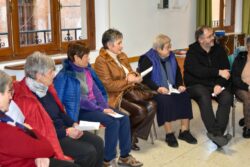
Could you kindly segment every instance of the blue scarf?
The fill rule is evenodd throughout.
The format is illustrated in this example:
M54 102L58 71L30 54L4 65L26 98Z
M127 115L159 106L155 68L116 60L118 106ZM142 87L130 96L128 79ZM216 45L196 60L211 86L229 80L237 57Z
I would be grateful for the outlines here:
M152 81L153 81L159 86L164 86L166 85L165 81L162 76L162 68L161 59L157 51L151 48L145 55L148 57L151 62L153 66L153 68L151 76ZM168 70L167 73L168 82L172 84L173 85L175 85L176 72L177 68L177 64L174 53L172 52L170 52L170 54L167 60L170 64L171 70Z

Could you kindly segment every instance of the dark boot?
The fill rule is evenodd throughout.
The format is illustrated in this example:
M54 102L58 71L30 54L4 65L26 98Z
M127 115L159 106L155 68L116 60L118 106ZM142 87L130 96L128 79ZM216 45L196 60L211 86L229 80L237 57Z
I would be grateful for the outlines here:
M197 144L197 139L193 137L193 136L190 132L189 130L184 130L186 131L181 132L181 129L178 137L180 140L183 140L190 144Z
M243 137L246 138L250 138L250 129L249 129L245 127L243 129Z
M220 147L219 148L224 146L224 145L228 144L228 140L229 141L226 136L220 136L222 135L217 136L211 133L207 133L208 138L214 143L218 146L216 147Z
M168 133L170 134L166 134L165 142L166 141L168 145L168 146L173 147L178 147L178 143L174 134L175 133Z
M241 118L239 121L239 126L243 127L245 125L244 118Z
M134 136L132 138L131 149L135 151L139 151L140 149L140 147L135 143L138 143L138 139Z

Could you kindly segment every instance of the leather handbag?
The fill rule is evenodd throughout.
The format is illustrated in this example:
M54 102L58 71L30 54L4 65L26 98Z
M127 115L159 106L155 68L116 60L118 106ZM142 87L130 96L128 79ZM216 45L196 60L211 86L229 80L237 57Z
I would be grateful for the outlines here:
M123 98L124 98L129 101L134 102L138 102L152 99L155 93L150 89L146 86L142 84L135 84L135 85L128 88L124 91Z

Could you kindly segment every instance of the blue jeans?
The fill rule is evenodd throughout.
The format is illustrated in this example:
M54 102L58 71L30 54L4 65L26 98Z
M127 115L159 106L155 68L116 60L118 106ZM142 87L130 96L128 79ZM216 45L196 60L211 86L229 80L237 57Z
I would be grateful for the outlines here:
M90 121L99 122L106 127L105 132L105 140L104 159L108 161L109 161L115 158L116 156L116 147L119 139L120 155L123 156L129 154L131 150L131 141L130 126L129 117L124 115L122 118L114 118L102 112L96 111L89 111L81 110L79 116L79 120L83 120ZM114 111L120 113L118 112L120 111L116 110Z

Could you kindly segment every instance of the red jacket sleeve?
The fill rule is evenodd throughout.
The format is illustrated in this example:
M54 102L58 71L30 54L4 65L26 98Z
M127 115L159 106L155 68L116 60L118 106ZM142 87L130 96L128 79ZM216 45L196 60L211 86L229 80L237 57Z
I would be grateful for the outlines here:
M11 157L24 158L33 158L52 157L54 154L53 148L47 140L35 131L34 131L38 138L37 139L33 138L24 132L20 129L4 123L0 123L0 132L1 130L0 137L0 149L2 153Z

